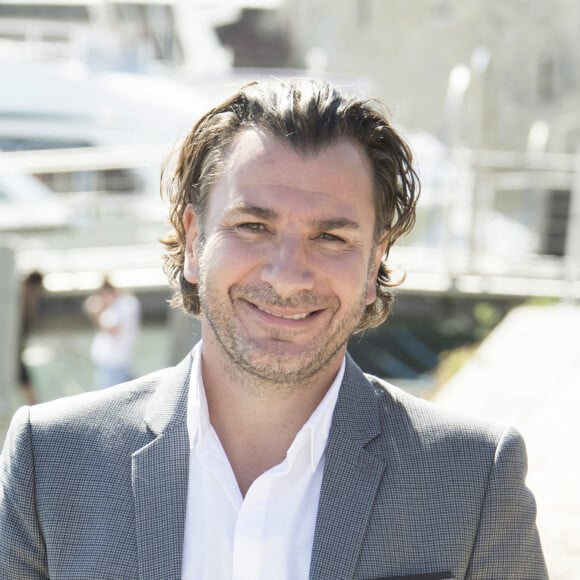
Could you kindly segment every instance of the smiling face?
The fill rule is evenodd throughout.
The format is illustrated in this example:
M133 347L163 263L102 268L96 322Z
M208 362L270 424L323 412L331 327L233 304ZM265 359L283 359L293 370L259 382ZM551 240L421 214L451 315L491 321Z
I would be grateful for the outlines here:
M232 147L226 172L211 191L204 223L199 225L191 205L184 216L187 241L184 274L189 282L198 283L202 308L203 362L244 371L263 382L282 385L297 384L335 375L341 363L347 342L368 304L374 301L376 273L386 246L374 244L373 232L375 220L372 171L369 163L359 148L349 141L340 142L314 154L302 155L269 134L248 128L239 134Z

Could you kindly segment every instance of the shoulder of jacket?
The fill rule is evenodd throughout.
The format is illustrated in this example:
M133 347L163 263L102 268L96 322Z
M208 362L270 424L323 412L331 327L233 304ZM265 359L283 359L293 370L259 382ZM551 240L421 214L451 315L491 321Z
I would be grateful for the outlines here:
M114 421L123 421L129 423L141 421L143 416L143 410L161 382L170 369L163 369L158 371L116 386L101 390L89 391L75 395L64 397L30 407L30 422L33 429L37 431L45 429L73 427L80 426L86 429L90 429L102 424L112 425Z
M389 382L369 374L364 375L373 387L377 396L383 403L379 405L384 420L406 423L410 427L431 440L457 438L466 442L470 440L485 441L496 446L506 432L513 432L518 435L517 431L511 428L476 417L447 409L437 403L409 393Z

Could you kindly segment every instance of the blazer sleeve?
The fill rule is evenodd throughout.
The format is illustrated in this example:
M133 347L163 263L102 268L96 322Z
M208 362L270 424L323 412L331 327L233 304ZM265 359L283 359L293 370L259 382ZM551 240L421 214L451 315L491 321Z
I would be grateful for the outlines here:
M36 514L35 504L34 461L29 413L30 407L23 407L14 415L0 458L0 578L23 578L34 580L49 578L45 548L42 534Z
M527 456L524 442L519 432L513 429L507 429L500 438L489 477L476 539L466 578L470 580L480 580L484 578L509 578L513 580L547 580L548 576L536 524L536 504L532 494L525 484L527 469Z

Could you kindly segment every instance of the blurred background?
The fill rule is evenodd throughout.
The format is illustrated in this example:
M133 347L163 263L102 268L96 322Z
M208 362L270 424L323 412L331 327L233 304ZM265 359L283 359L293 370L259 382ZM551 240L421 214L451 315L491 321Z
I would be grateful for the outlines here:
M413 148L423 188L415 231L391 251L390 264L407 273L390 319L383 326L353 338L349 349L363 368L407 390L448 407L518 427L527 439L530 464L528 483L538 498L538 520L553 580L576 579L580 565L580 465L578 460L580 377L580 3L570 0L285 0L86 0L0 0L0 442L14 409L32 399L39 402L92 389L94 369L90 354L94 331L82 305L107 276L116 287L139 298L141 316L133 372L138 375L178 362L197 339L198 326L167 306L170 294L161 266L161 238L167 230L166 207L159 194L160 167L200 114L248 79L305 75L327 78L350 92L382 99ZM37 271L42 281L31 296L24 280ZM30 384L22 386L20 356Z

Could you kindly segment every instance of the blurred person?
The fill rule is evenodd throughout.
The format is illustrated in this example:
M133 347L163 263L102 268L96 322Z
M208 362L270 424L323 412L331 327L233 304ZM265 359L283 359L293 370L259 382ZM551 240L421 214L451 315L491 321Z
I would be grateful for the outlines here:
M97 328L91 347L91 359L95 368L95 385L98 390L125 382L133 378L132 367L135 347L140 327L141 310L139 301L134 295L119 290L106 278L97 292L87 298L83 304L83 309Z
M18 357L19 369L19 384L24 398L27 404L30 405L37 403L37 399L30 371L25 361L25 351L30 334L37 320L39 305L43 292L43 275L38 271L33 271L26 276L21 285L21 309Z
M173 231L166 239L166 272L176 288L174 303L201 319L202 339L181 363L119 387L20 410L13 420L0 468L0 568L9 578L212 579L340 580L370 578L425 579L546 579L547 575L536 526L534 498L526 486L526 451L519 432L459 418L360 370L345 350L350 334L381 324L389 315L396 280L386 263L389 247L413 226L419 189L410 150L377 103L342 94L324 81L298 80L251 83L203 116L188 135L167 183Z

